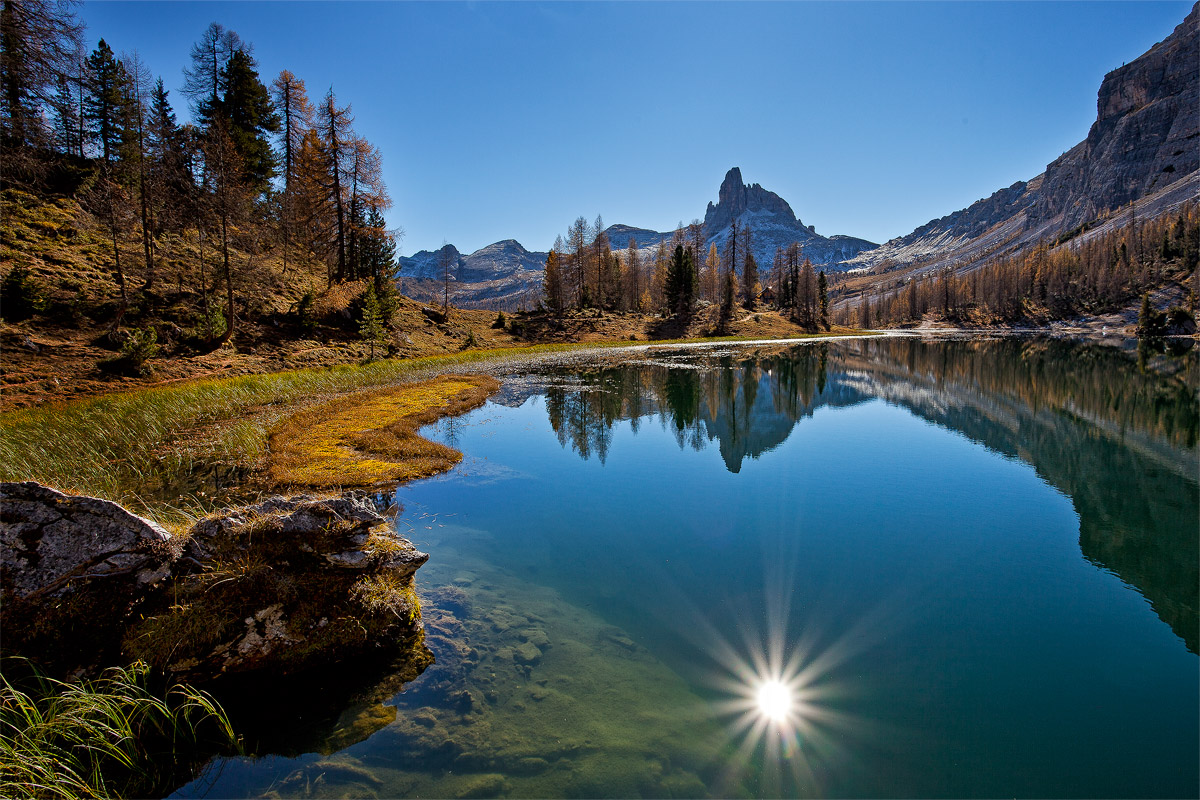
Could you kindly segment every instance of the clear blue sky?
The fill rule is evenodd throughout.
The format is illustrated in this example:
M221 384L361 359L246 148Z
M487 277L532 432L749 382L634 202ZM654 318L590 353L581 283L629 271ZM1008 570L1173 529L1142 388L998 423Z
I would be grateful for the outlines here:
M729 166L784 197L802 219L823 234L844 233L883 242L1043 170L1046 164L1084 138L1095 115L1096 92L1104 75L1167 36L1192 7L1186 2L682 3L88 2L81 8L91 46L103 36L116 52L135 49L164 81L182 118L187 106L178 91L191 44L216 20L253 43L264 84L286 67L305 80L314 100L332 85L340 102L352 104L359 132L381 148L393 206L388 221L405 229L402 253L438 247L444 239L466 252L507 237L544 251L577 215L664 230L702 215Z

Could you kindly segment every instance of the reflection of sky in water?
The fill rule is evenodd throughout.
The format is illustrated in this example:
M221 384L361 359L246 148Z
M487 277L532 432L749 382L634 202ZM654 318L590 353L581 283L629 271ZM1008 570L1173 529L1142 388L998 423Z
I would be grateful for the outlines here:
M442 586L460 590L476 604L458 635L484 654L463 685L498 697L463 715L442 707L429 730L475 747L493 761L461 769L504 776L489 792L539 796L659 794L889 796L1109 796L1190 794L1198 779L1197 660L1172 629L1186 630L1196 556L1179 544L1195 534L1196 486L1172 470L1144 470L1134 456L1079 423L988 395L969 403L915 380L910 384L831 365L827 373L813 361L796 372L779 362L722 385L680 381L659 392L636 374L558 384L564 395L517 398L432 427L466 455L454 472L399 489L400 530L432 555L417 580L435 599ZM397 793L448 793L409 719L426 702L436 667L399 699L401 722L348 751L367 764L403 776L383 785ZM501 752L506 735L555 752L557 739L593 741L534 775ZM532 625L555 643L523 668L519 631ZM1167 550L1139 549L1136 560L1122 546L1149 535ZM762 687L788 707L761 702Z

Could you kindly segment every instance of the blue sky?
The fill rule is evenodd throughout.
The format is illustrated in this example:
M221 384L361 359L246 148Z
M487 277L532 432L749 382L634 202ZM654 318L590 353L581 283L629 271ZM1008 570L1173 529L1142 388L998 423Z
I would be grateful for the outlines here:
M332 86L340 102L352 104L358 131L381 149L393 206L388 222L404 228L403 254L452 242L466 253L505 237L544 251L577 215L663 230L702 216L729 166L787 199L800 218L823 234L843 233L882 242L1042 171L1047 163L1086 137L1102 77L1167 36L1192 7L1186 2L505 3L501 2L86 2L81 11L92 47L101 36L118 52L136 49L167 87L182 118L187 106L178 90L191 45L212 20L252 41L264 84L286 67L305 80L314 100Z

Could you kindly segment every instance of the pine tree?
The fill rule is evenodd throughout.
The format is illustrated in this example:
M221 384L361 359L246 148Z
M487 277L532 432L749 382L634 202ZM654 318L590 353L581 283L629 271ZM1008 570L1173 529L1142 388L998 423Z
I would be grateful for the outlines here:
M221 78L226 90L215 106L213 115L218 115L226 122L229 135L234 143L243 162L246 182L260 193L266 192L276 169L276 161L268 135L280 131L280 122L265 86L261 83L252 59L243 49L234 50Z
M686 317L691 310L695 289L695 276L694 261L691 249L678 245L668 266L665 286L666 302L671 312Z
M394 238L387 229L385 219L380 208L373 205L369 208L360 233L360 246L359 259L363 277L371 279L381 303L389 292L395 292L396 246Z
M147 122L147 145L152 179L151 184L156 233L182 228L194 204L193 185L188 168L188 160L185 150L185 135L178 125L162 80L158 78L152 95Z
M362 314L359 327L360 336L370 344L370 360L375 359L375 346L385 344L384 334L385 329L381 314L379 301L375 291L374 284L369 284L364 296Z
M88 132L97 145L106 171L110 171L118 158L121 146L126 136L125 123L125 88L127 77L124 70L105 41L101 39L87 62L91 90L85 104L85 118L88 124Z

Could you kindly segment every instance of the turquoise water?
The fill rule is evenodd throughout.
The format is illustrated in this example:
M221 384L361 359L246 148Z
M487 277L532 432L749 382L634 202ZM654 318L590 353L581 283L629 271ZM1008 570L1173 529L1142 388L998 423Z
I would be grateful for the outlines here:
M657 350L580 363L548 363L509 379L493 403L428 431L465 452L463 464L446 475L398 489L398 529L432 556L418 575L434 666L395 697L349 710L323 754L223 760L181 796L933 796L1194 797L1200 780L1197 425L1194 356L1170 362L1177 375L1148 374L1117 351L1063 342L889 339L754 348ZM759 708L759 688L780 681L787 709Z

